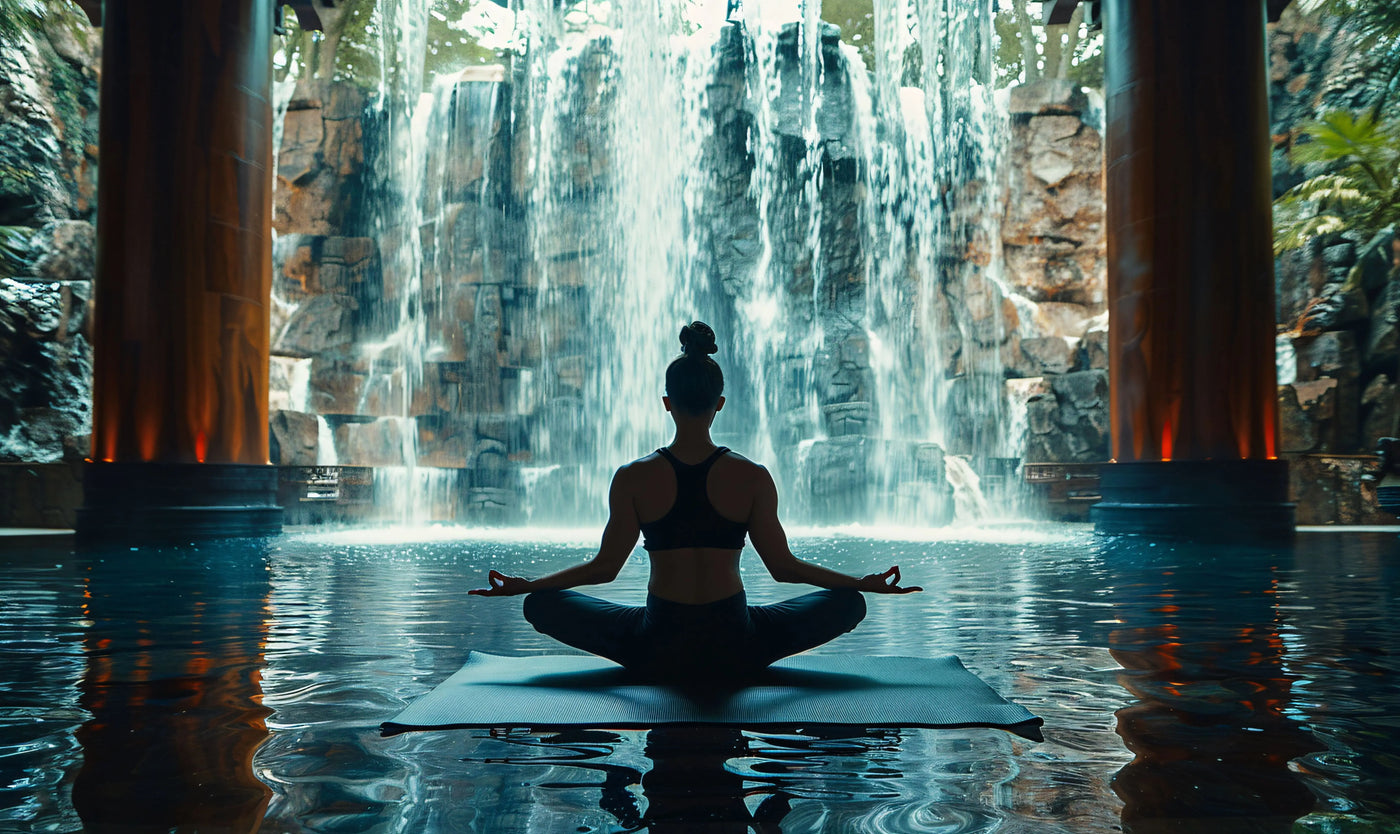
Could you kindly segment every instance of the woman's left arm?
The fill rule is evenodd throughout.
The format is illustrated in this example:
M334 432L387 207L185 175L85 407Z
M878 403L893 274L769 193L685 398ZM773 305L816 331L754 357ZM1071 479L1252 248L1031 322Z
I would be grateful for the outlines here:
M541 590L565 589L581 585L603 584L614 580L634 548L640 534L640 528L632 498L631 478L629 465L619 469L612 480L609 493L609 519L605 527L598 553L589 561L566 568L535 580L509 576L494 570L488 571L488 588L469 590L470 595L495 596L516 595Z

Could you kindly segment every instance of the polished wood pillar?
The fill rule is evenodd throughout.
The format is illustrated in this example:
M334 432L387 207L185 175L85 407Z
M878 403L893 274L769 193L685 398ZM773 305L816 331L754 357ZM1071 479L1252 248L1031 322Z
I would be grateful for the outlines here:
M1119 532L1292 535L1292 506L1286 503L1286 463L1278 462L1270 150L1264 0L1102 0L1106 58L1106 166L1112 453L1115 461L1102 472L1103 501L1091 511L1100 531Z
M101 171L98 216L98 270L96 287L93 460L109 462L223 463L262 464L268 463L268 373L271 264L272 112L270 100L272 5L264 0L203 0L197 3L171 3L160 0L106 0L103 21L103 77L100 106Z
M1179 0L1106 0L1104 5L1107 122L1106 159L1112 446L1116 461L1265 459L1277 456L1274 295L1264 0Z
M88 537L194 537L271 534L280 530L275 471L268 463L268 387L272 163L271 46L274 5L266 0L204 0L182 4L157 0L106 0L103 6L103 78L100 103L101 166L94 326L93 451L84 475L85 503L79 514L79 533Z

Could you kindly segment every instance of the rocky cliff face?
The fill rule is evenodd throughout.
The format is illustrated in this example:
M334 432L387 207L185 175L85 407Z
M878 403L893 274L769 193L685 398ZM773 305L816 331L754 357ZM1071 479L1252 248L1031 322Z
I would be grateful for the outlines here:
M79 14L51 13L41 29L23 32L18 41L0 43L0 246L0 392L0 461L46 462L85 456L89 449L91 348L88 335L90 287L95 262L93 219L95 210L98 35Z
M1109 448L1105 236L1102 164L1103 142L1089 95L1065 81L1048 80L1012 89L1010 96L1010 140L1006 153L1008 195L1002 232L1007 283L1020 299L1023 316L1015 345L1004 354L1012 396L1025 399L1026 429L1023 459L1028 462L1095 462L1107 460Z
M280 155L274 338L274 463L401 466L414 454L418 466L449 470L466 497L458 511L508 512L525 489L565 499L550 483L571 483L593 437L586 407L598 362L597 321L616 233L608 228L621 173L613 167L613 58L604 39L571 56L571 72L551 79L553 133L533 129L541 114L526 97L533 86L520 67L496 80L466 77L440 93L425 166L432 187L420 197L421 309L425 343L420 371L375 348L400 302L387 235L371 235L366 198L376 187L367 180L385 128L363 101L356 117L352 90L328 88L292 99ZM767 112L751 99L745 43L733 31L716 45L704 102L699 181L692 211L694 281L735 314L754 295L760 257L779 282L775 314L798 349L802 332L819 331L821 348L808 365L794 354L791 385L771 367L767 404L778 465L800 473L799 498L817 518L864 519L869 504L952 507L940 445L892 439L881 423L908 424L899 402L879 402L871 352L871 306L872 210L855 124L849 67L833 31L822 38L822 102L811 119L779 106ZM1108 456L1101 141L1090 98L1065 84L1047 83L1013 91L1003 183L977 184L1007 194L995 222L1003 231L1000 259L974 238L968 250L973 276L954 258L931 272L937 283L921 288L916 274L896 278L894 290L911 299L928 291L942 330L931 357L919 357L918 369L953 381L944 406L953 450L970 447L976 421L996 418L966 385L973 369L1009 385L1028 433L1025 457L1039 461L1097 461ZM801 101L796 39L776 43L774 83L793 87L780 101ZM815 157L822 172L815 186L790 175L756 181L809 167ZM994 282L985 265L1004 262L1004 282ZM726 336L749 323L717 321ZM747 384L737 368L730 385Z
M1396 336L1400 312L1400 243L1392 230L1366 240L1350 232L1315 239L1308 247L1283 253L1275 270L1280 334L1278 344L1281 450L1288 455L1342 455L1374 453L1382 436L1393 436L1400 424L1396 395L1400 369L1400 337ZM1271 31L1271 86L1275 142L1274 175L1276 196L1311 173L1292 167L1287 154L1303 125L1330 110L1366 108L1376 90L1364 80L1364 57L1351 47L1352 35L1343 23L1333 18L1308 18L1291 9ZM1295 469L1326 475L1319 467L1299 461ZM1315 504L1330 505L1329 501L1300 501L1300 513Z

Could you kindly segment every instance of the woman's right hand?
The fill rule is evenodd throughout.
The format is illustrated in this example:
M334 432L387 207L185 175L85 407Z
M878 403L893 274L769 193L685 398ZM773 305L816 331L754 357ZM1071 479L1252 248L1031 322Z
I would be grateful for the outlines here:
M857 590L865 592L900 594L916 592L922 592L922 588L918 586L900 586L900 570L899 566L893 566L885 572L867 575L861 578L856 586Z
M488 571L488 588L468 590L469 595L496 596L507 596L528 593L534 589L532 581L524 578L505 575L493 569Z

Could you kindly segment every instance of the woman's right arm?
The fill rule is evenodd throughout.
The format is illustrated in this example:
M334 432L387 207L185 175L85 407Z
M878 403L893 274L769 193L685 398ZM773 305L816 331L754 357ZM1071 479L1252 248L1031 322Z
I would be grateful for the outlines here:
M857 590L880 593L909 593L923 590L918 586L901 587L899 566L894 566L883 572L856 577L826 568L798 558L791 552L786 535L778 516L778 498L776 486L766 468L758 465L758 475L755 482L755 493L749 521L750 541L774 579L779 582L809 584L824 588L853 588Z
M488 588L468 590L470 595L493 596L508 596L542 590L565 589L583 585L608 583L615 579L634 547L640 534L640 528L633 502L633 492L628 467L624 466L614 476L609 493L609 515L598 552L591 560L565 568L547 576L532 580L506 575L494 570L488 571Z

